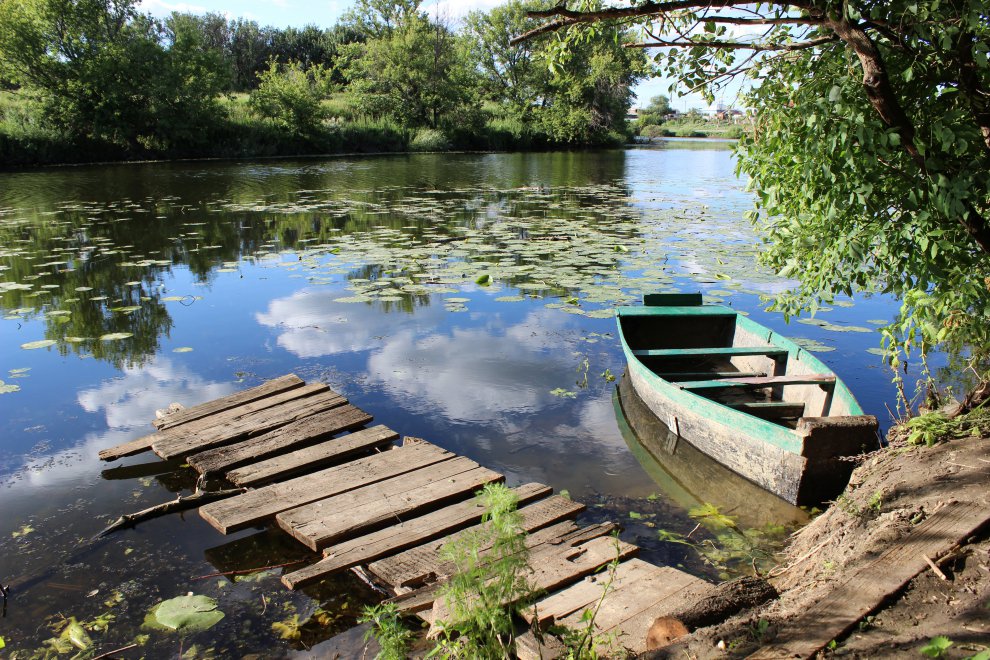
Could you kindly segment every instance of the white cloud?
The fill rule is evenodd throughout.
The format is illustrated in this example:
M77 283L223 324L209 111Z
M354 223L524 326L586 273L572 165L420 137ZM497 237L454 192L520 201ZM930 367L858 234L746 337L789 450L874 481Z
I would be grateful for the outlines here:
M163 0L141 0L138 4L138 9L156 16L161 16L170 14L174 12L200 14L205 13L209 10L206 6L180 2L170 3Z

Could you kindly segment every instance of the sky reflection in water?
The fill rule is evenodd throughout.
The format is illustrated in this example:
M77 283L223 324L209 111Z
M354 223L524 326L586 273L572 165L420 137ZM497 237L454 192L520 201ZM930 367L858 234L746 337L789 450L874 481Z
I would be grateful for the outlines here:
M878 296L820 313L826 326L790 324L762 310L759 296L789 285L752 265L759 241L741 218L750 203L724 146L675 143L667 147L596 153L401 156L358 159L90 167L5 175L0 200L0 349L4 358L0 379L21 389L0 395L0 581L27 584L3 623L8 649L37 647L53 633L37 621L58 611L88 620L108 610L100 600L115 589L126 595L113 626L94 638L109 649L134 640L145 610L159 600L194 591L217 597L228 617L208 634L189 640L222 653L303 646L279 640L270 624L296 614L303 621L319 607L333 613L330 628L310 627L303 641L311 644L351 625L359 604L373 598L347 575L307 594L288 594L272 575L251 583L190 582L230 560L248 568L286 551L277 535L249 531L224 539L193 514L164 518L117 535L79 558L75 552L109 520L189 488L188 475L158 474L149 456L131 457L102 476L97 450L147 433L155 410L173 402L195 404L288 372L327 382L401 434L419 436L506 473L509 482L542 481L592 505L589 516L626 518L625 538L643 544L645 559L689 563L685 550L657 542L656 527L691 529L686 511L651 495L658 488L628 450L616 424L609 374L619 377L624 367L609 311L652 290L703 290L708 298L748 312L762 323L827 351L819 355L845 379L866 409L886 421L894 390L873 349L880 341L873 329L896 313L896 303ZM178 640L156 633L147 644L149 658L173 654ZM24 350L21 344L51 340L50 348ZM260 612L261 594L273 603Z

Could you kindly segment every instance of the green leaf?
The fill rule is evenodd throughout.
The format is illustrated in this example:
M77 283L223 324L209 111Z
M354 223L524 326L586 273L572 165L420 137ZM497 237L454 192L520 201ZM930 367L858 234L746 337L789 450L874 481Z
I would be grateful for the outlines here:
M491 276L487 273L485 273L476 278L475 283L482 286L488 286L491 281Z
M189 594L161 602L151 609L145 619L144 626L154 629L176 631L190 632L207 630L224 618L224 613L218 609L216 601L209 596Z
M948 637L942 636L936 636L930 640L928 644L920 648L920 652L927 657L938 658L942 656L947 649L953 645L953 643Z
M124 332L119 332L115 333L110 333L99 336L100 341L106 341L104 342L126 339L132 337L134 333Z
M49 339L44 340L40 340L21 344L21 348L27 350L31 350L50 347L57 344L57 341Z

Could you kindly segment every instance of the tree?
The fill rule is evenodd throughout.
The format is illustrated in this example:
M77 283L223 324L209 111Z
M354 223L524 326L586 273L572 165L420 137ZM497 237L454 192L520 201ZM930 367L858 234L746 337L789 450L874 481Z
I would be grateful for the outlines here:
M893 0L889 2L806 0L752 4L736 0L712 2L675 0L572 11L564 5L530 15L550 20L524 37L617 21L641 23L649 39L628 46L660 48L655 60L687 85L713 92L735 77L747 76L753 81L748 101L757 110L756 134L740 142L738 168L750 176L758 199L751 219L766 232L765 262L799 281L797 288L777 300L777 307L789 313L815 308L819 301L858 291L894 293L904 301L899 321L885 330L885 341L903 348L940 344L953 351L971 350L978 358L990 356L990 65L990 25L984 0ZM733 36L732 26L746 28L744 36Z
M443 119L461 107L470 103L473 90L473 73L469 68L465 45L442 23L429 20L421 14L410 13L381 35L355 47L355 55L349 66L350 89L356 93L364 111L372 115L392 117L407 127L439 127Z
M651 125L660 125L664 123L668 114L672 113L669 97L661 95L653 97L647 106L640 111L638 117L639 125L643 127Z
M513 37L535 26L534 20L527 18L527 11L535 5L520 0L512 0L487 12L471 11L465 19L465 34L469 42L473 59L480 74L480 90L484 98L509 106L510 111L520 117L525 116L541 99L546 93L549 77L549 71L538 47L530 43L514 45L510 43Z
M358 0L354 8L347 11L343 16L342 23L370 38L381 38L390 36L393 31L406 23L407 19L418 14L420 0Z
M332 86L329 70L321 65L311 65L308 69L298 62L281 65L272 59L267 70L259 74L259 85L251 94L249 103L253 112L272 121L277 125L291 133L305 137L310 137L316 134L326 116L320 102L328 96Z
M133 152L182 145L189 147L208 140L205 127L223 115L216 98L226 85L223 66L215 53L203 45L200 32L185 21L175 21L170 27L135 12L132 0L7 0L0 4L0 68L39 98L47 121L70 136L80 136L110 142Z

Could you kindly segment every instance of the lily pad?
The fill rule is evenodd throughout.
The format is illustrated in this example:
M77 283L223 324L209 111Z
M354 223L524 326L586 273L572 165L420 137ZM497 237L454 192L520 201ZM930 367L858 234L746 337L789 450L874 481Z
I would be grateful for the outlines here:
M29 342L20 345L22 349L31 350L50 347L57 344L57 341L49 339Z
M194 349L191 347L178 347L172 350L172 352L177 353L185 353L192 352Z
M218 609L216 601L209 596L189 594L161 602L151 609L145 619L144 626L152 629L190 632L207 630L224 618L224 613Z
M0 380L0 394L12 393L15 392L20 391L21 387L17 385L7 384L4 381Z
M118 332L114 333L110 333L99 336L100 341L113 341L125 339L132 337L134 333L124 332Z

